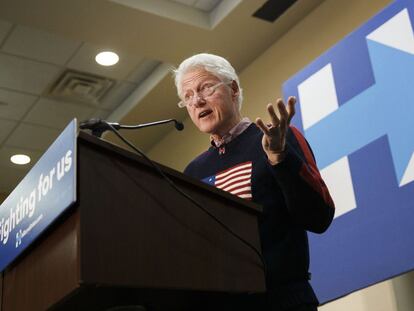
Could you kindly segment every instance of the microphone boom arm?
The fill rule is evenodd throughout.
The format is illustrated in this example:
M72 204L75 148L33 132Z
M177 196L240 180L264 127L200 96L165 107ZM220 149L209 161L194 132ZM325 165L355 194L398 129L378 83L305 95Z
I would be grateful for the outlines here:
M111 129L109 125L110 125L117 130L122 129L138 129L146 127L154 126L171 122L174 122L176 129L180 131L183 130L184 126L182 123L174 119L170 119L141 124L135 125L122 125L118 123L110 122L103 120L93 118L95 119L91 119L84 121L82 121L79 126L80 129L87 129L91 130L94 136L101 137L104 132Z

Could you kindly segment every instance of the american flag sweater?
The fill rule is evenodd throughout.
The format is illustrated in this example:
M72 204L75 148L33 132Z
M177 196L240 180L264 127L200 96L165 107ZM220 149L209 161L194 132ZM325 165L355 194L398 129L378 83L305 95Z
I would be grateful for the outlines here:
M218 148L212 146L205 152L192 161L186 168L184 173L243 198L260 204L263 208L263 213L259 220L259 232L261 240L262 252L267 266L266 285L269 292L274 292L282 308L304 303L317 303L316 297L308 282L309 255L308 242L306 231L321 233L327 229L333 219L334 211L334 205L327 188L319 173L311 150L305 139L296 128L290 127L287 134L286 149L287 153L285 159L280 163L274 166L269 163L263 150L261 141L263 134L254 123L243 132L227 144Z

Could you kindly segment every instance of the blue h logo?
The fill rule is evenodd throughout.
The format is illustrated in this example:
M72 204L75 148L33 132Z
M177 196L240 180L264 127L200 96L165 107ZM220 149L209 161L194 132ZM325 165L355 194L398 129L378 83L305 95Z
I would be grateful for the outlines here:
M340 72L341 66L335 62L348 61L337 54L347 53L340 49L332 50L331 61L296 85L300 104L302 125L306 137L310 142L315 151L321 172L327 183L338 206L337 217L355 208L357 204L355 197L348 159L349 155L384 135L387 136L392 156L396 181L400 187L414 181L414 135L412 135L412 120L414 116L414 92L412 88L414 80L414 35L408 9L404 8L364 36L357 43L363 46L346 46L357 51L356 56L363 53L359 50L366 49L368 54L367 63L361 67L348 63L352 70ZM349 85L362 71L367 71L366 75L369 81L363 91L338 85L338 81ZM342 88L342 93L348 91L346 101L340 102L338 96L338 88Z

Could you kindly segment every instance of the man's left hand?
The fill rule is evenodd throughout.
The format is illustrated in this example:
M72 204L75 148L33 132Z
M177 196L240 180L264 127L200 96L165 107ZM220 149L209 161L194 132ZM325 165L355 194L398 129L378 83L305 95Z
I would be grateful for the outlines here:
M283 161L285 154L286 134L291 120L295 113L295 105L296 101L295 97L289 97L286 107L282 99L278 99L276 102L276 108L278 111L278 115L276 112L274 106L270 103L266 106L272 122L266 126L259 116L256 120L256 125L260 128L263 133L262 145L264 150L267 155L269 161L273 166Z

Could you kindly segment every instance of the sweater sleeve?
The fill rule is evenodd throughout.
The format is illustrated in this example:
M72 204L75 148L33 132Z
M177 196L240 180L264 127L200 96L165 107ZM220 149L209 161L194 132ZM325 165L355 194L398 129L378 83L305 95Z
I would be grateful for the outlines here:
M320 233L326 231L332 221L335 209L333 201L317 167L314 157L309 145L306 140L296 128L290 127L287 139L287 153L285 159L280 163L274 166L269 163L269 167L278 184L282 190L288 210L294 221L309 231Z

